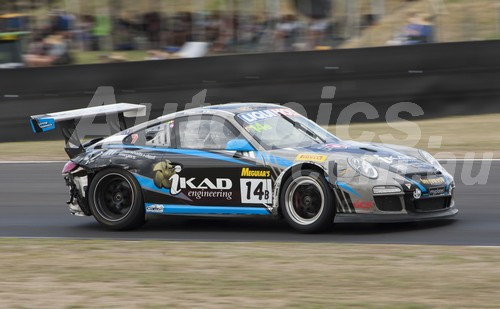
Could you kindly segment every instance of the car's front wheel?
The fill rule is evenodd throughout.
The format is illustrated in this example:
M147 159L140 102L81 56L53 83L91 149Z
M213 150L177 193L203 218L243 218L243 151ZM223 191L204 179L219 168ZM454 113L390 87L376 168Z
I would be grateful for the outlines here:
M123 230L136 228L145 223L145 214L143 198L140 186L135 178L127 171L117 168L111 168L98 172L91 183L89 191L89 203L92 213L97 221L102 225L108 228L118 230Z
M334 195L323 175L313 170L302 170L292 174L285 182L280 193L280 206L284 217L290 226L301 232L308 233L312 233L324 231L330 228L333 224L335 213Z

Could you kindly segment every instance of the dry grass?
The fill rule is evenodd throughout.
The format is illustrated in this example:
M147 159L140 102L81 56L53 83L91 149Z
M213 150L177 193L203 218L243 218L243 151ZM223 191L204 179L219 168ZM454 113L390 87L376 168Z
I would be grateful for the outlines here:
M425 149L441 158L449 158L452 154L459 158L463 158L467 154L476 153L476 157L482 157L484 153L490 153L495 157L500 157L500 114L491 114L489 115L482 115L450 117L409 122L378 123L370 124L356 124L348 126L341 126L329 127L329 130L338 136L343 139L352 139L360 141L369 141L389 143L403 145ZM368 134L372 132L374 138L362 138L362 134Z
M412 123L407 122L385 123L361 124L353 124L349 126L332 126L328 129L341 138L365 141L383 142L417 147L428 150L439 157L446 158L453 156L462 158L468 153L475 152L477 157L483 157L483 153L490 153L495 157L500 158L500 114L452 117L417 121ZM63 149L64 141L37 141L35 142L24 142L0 143L0 160L63 160L68 159ZM367 131L375 134L373 139L360 138L362 133ZM420 133L415 129L415 124L419 127ZM384 136L388 134L394 138L388 138ZM440 139L441 143L435 143Z
M0 143L0 160L11 160L15 161L36 160L66 160L68 158L64 150L64 141L45 141L26 142L16 142Z
M283 243L213 243L146 241L34 240L2 239L0 243L0 265L2 276L0 283L0 308L81 308L85 307L132 308L251 308L257 307L280 308L496 308L500 301L500 248L447 247L431 246L313 244Z
M369 28L363 31L360 36L349 40L340 46L343 48L354 48L365 47L384 46L388 40L392 39L394 34L401 30L408 22L407 18L410 13L422 13L429 14L436 17L436 33L438 42L449 42L478 40L499 39L499 34L497 28L497 11L499 11L499 6L498 1L490 0L477 0L473 1L461 0L452 0L434 1L427 0L425 1L416 1L400 7L394 10L388 10L388 14L382 19L380 23Z

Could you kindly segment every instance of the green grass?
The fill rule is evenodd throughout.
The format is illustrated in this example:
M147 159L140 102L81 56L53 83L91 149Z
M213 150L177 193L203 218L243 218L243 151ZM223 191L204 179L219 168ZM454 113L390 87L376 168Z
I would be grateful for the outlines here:
M2 274L0 285L0 307L24 306L30 308L77 308L81 307L174 308L253 308L258 307L281 308L495 308L500 301L500 294L496 293L500 282L500 248L381 245L310 244L298 243L210 243L151 241L0 239L0 267Z

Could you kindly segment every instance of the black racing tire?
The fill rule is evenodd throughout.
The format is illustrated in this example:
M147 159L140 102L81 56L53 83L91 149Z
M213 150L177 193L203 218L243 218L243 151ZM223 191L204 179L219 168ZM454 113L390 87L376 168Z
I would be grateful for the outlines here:
M127 171L119 168L108 168L97 173L91 183L89 190L89 205L94 218L104 227L115 230L128 230L137 228L141 226L145 223L145 211L141 187L133 175Z
M315 233L327 231L332 228L336 211L334 194L324 176L320 173L313 170L306 169L294 172L289 178L288 176L281 189L279 198L281 211L285 219L290 226L300 232L305 233Z

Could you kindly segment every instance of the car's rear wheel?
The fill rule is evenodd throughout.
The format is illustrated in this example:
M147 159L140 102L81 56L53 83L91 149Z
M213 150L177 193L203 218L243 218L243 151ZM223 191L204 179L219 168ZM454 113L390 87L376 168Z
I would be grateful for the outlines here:
M335 215L335 206L333 193L323 175L313 170L302 170L292 174L285 182L280 193L280 206L284 217L290 226L301 232L308 233L312 233L324 231L332 227Z
M127 171L117 168L111 168L98 172L92 181L89 191L89 202L92 213L97 221L102 225L108 228L118 230L123 230L136 228L145 223L145 215L143 198L140 186L135 178Z

